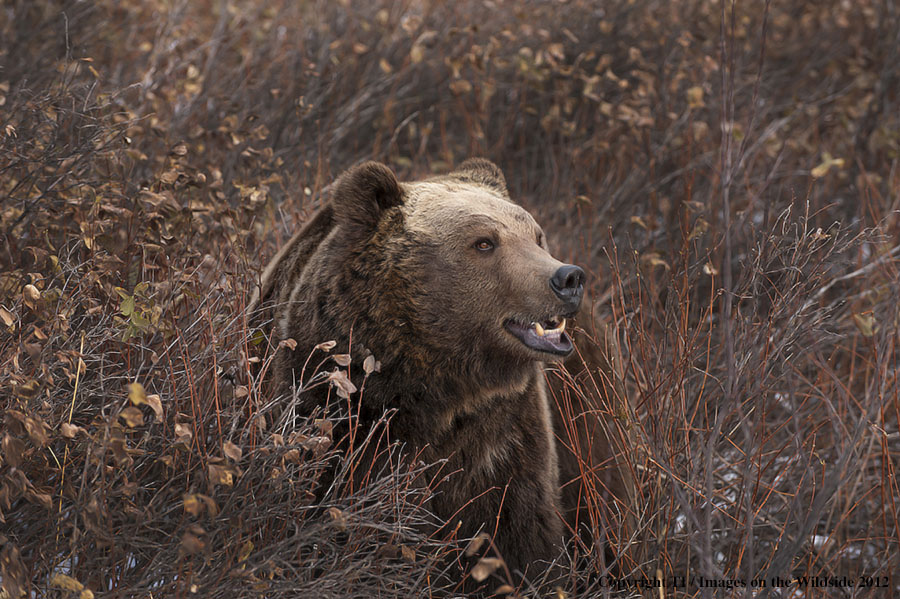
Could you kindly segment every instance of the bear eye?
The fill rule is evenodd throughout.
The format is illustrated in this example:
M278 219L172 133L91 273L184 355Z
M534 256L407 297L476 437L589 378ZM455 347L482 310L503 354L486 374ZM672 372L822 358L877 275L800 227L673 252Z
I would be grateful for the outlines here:
M492 250L496 247L493 241L487 238L481 238L474 243L473 246L476 249L483 252L487 252Z

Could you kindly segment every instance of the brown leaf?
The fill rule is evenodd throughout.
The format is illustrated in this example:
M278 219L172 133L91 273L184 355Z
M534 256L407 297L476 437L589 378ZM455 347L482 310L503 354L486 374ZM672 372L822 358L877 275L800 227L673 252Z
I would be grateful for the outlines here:
M45 423L37 418L25 417L24 421L24 425L27 433L32 442L39 447L45 447L49 442L49 429Z
M182 444L187 447L190 446L192 439L192 430L186 423L176 423L174 429L176 437L175 444Z
M235 462L240 462L242 455L242 451L240 447L230 441L226 441L223 445L223 451L226 456Z
M233 486L233 476L238 472L231 466L219 464L209 464L208 466L209 478L212 484L221 484L227 486Z
M401 549L401 555L403 559L411 563L416 563L416 555L415 550L408 546L402 544Z
M30 305L40 300L41 294L39 290L35 286L31 284L24 285L23 294L26 302Z
M363 368L366 375L370 375L374 372L380 372L381 363L377 361L373 355L370 355L365 358L363 365Z
M190 532L185 532L182 537L181 541L181 545L184 551L189 554L195 554L201 552L206 546L204 541L194 534Z
M23 441L5 433L0 441L0 449L2 449L3 458L9 466L16 468L20 467L22 463L22 459L25 451L25 445Z
M329 374L329 380L336 388L338 396L347 399L351 394L356 392L358 390L347 375L345 371L340 370L336 370Z
M131 406L123 409L119 416L119 417L125 421L126 425L130 428L135 428L144 424L143 415L138 408Z
M64 422L60 427L62 436L71 439L76 437L78 433L82 432L86 433L85 429L79 426Z
M497 588L494 592L495 595L507 595L515 593L516 589L510 585L504 584Z
M52 509L52 499L50 495L46 493L39 493L34 491L28 492L28 498L33 502L48 510Z
M37 396L40 389L40 385L37 380L32 379L22 384L13 383L15 394L22 399L28 400L33 399Z
M481 532L470 541L464 553L466 557L471 557L478 553L486 541L487 543L491 538L486 532Z
M301 443L303 448L312 452L317 457L321 457L332 444L332 440L330 437L322 436L316 436L305 439Z
M332 421L327 419L315 419L314 424L325 437L332 438L333 434L333 428L334 426Z
M351 358L350 354L336 354L331 357L337 364L344 367L348 366L351 362Z
M503 560L499 558L493 558L485 557L480 559L476 565L472 568L471 573L472 578L478 582L482 582L504 564Z
M337 342L332 340L317 344L313 349L320 350L326 352L330 352L337 344Z
M331 518L334 525L342 532L346 531L348 522L346 515L339 509L335 507L330 507L332 508L328 508L327 513Z
M163 410L161 402L160 396L156 394L151 394L145 396L146 404L149 405L154 412L155 416L157 422L163 422Z
M471 91L472 90L472 86L470 82L462 79L452 81L449 85L451 92L456 95L462 95Z
M0 306L0 318L6 327L10 327L14 325L15 319L12 313L8 311L4 308Z
M285 347L292 351L296 349L297 345L297 341L291 338L287 338L280 341L278 345L279 349Z

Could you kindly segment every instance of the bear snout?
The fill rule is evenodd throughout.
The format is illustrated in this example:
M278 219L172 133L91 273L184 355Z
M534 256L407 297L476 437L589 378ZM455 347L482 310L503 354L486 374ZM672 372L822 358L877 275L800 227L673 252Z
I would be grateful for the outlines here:
M549 285L558 298L571 305L575 310L579 306L584 292L585 273L580 267L570 264L564 264L558 268L550 278Z

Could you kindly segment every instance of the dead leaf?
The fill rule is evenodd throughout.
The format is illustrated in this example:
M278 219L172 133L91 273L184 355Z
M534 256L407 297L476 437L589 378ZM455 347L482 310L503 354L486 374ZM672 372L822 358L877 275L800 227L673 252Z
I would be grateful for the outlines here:
M144 424L143 415L138 408L132 406L124 408L118 416L125 421L126 425L130 428L135 428Z
M157 422L163 422L163 410L161 402L160 396L156 394L150 394L145 397L146 404L150 406L154 413L156 418Z
M491 536L484 532L481 532L470 541L464 553L466 557L471 557L478 553L486 541L490 541Z
M339 509L335 507L330 507L332 508L328 508L327 513L331 518L334 525L342 532L346 531L348 522L347 518L343 512Z
M181 541L181 545L184 551L189 554L195 554L200 552L204 549L206 545L204 541L194 534L190 532L185 532L182 537Z
M351 358L350 354L336 354L331 357L337 364L344 367L348 366L351 362Z
M472 86L470 82L462 79L452 81L449 85L451 92L456 95L462 95L467 93L472 90Z
M203 508L203 504L197 494L185 494L183 497L183 507L185 511L196 517L200 514Z
M337 344L337 342L332 340L317 344L314 348L316 350L320 350L326 352L330 352Z
M209 478L211 483L229 486L233 486L233 478L237 471L232 466L220 464L211 464L208 465Z
M84 589L84 585L74 578L64 574L55 574L50 580L50 586L59 589L70 591L79 592Z
M41 297L41 293L35 286L31 284L24 285L23 294L24 298L26 302L30 305L39 301Z
M363 369L366 375L370 375L374 372L380 372L381 363L377 361L373 355L370 355L365 358L363 365Z
M689 108L700 108L705 106L704 97L704 91L702 87L698 86L695 86L688 89L686 93Z
M75 438L79 432L86 432L85 429L79 426L65 422L61 424L61 433L63 437L70 438Z
M813 178L820 178L825 176L831 169L833 167L840 169L844 167L846 161L842 158L833 158L829 152L823 152L822 163L812 169L810 173Z
M129 399L133 405L139 405L146 404L146 394L143 386L139 383L137 382L129 384Z
M329 380L336 388L338 396L346 399L350 397L351 394L357 391L356 387L348 377L345 371L336 369L336 370L329 374Z
M865 337L872 337L878 330L877 322L873 313L871 312L866 312L864 313L854 313L852 316L854 323L860 332Z
M226 456L230 459L235 462L240 462L242 455L242 451L240 447L230 441L226 441L223 445L223 451Z
M482 582L492 574L499 568L504 565L504 561L499 558L484 557L480 559L476 565L471 569L471 575L474 580L478 582Z
M0 318L6 327L10 327L14 325L15 319L12 313L8 311L4 308L0 306Z

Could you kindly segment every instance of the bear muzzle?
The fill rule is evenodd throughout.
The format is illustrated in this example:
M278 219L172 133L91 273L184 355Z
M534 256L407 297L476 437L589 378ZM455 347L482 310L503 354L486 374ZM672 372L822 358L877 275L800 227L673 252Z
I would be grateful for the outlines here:
M567 356L573 349L572 340L565 331L566 325L566 318L560 317L552 317L542 322L533 321L527 323L514 319L509 319L504 323L505 329L518 339L527 347L533 350L560 356Z

